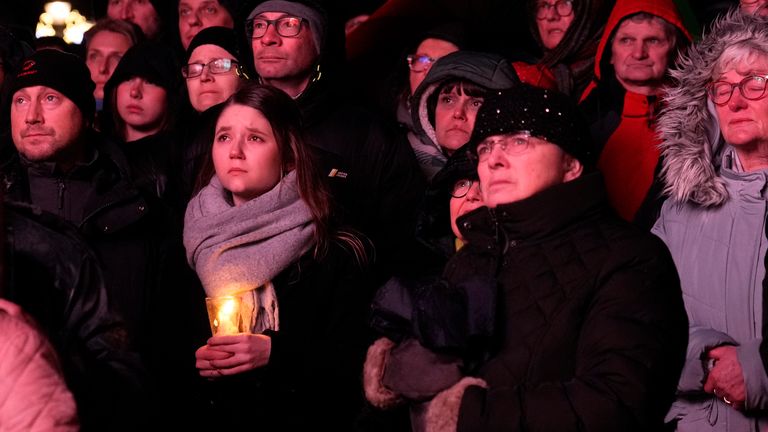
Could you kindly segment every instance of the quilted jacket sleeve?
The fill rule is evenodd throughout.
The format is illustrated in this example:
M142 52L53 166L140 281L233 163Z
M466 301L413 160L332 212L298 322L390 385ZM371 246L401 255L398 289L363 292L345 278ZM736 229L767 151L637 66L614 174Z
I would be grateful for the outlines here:
M79 430L76 406L74 400L63 379L55 353L45 337L22 318L0 312L0 338L4 339L0 345L0 424L4 431L45 431L66 432Z

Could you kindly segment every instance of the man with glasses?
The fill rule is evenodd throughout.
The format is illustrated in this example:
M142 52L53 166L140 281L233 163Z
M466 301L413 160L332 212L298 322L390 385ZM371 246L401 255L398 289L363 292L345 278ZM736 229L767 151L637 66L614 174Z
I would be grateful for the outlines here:
M611 203L621 217L644 228L650 228L656 220L661 204L661 183L656 174L659 159L658 140L654 127L657 113L661 108L662 86L668 82L668 72L678 52L690 42L691 38L682 21L673 0L661 0L650 2L643 0L618 0L609 18L597 51L594 69L595 78L584 94L580 105L588 120L598 158L598 168L603 174Z
M303 113L305 141L321 152L322 169L327 177L336 200L341 206L347 221L372 239L376 247L380 264L401 254L393 250L404 248L412 236L416 205L425 186L414 157L403 137L393 128L383 122L350 94L343 74L344 37L342 24L331 22L322 8L309 1L270 0L260 4L251 12L246 23L246 31L251 43L255 71L262 83L277 87L295 99Z
M768 72L768 39L765 17L733 11L715 22L711 30L679 63L681 67L671 73L675 84L669 91L665 108L658 120L663 161L662 173L669 197L653 230L668 246L677 266L690 323L687 361L678 386L678 397L667 417L681 431L757 432L768 429L768 345L765 340L768 329L766 278L766 231L768 175L768 95L766 91Z
M672 399L685 354L687 323L673 261L661 241L620 221L609 207L599 174L593 173L588 131L575 105L561 94L523 84L488 96L480 110L470 144L474 151L484 206L459 217L456 224L467 243L448 263L443 274L453 290L474 285L479 278L493 276L497 285L493 343L486 361L466 377L434 398L426 412L426 424L434 430L482 431L491 430L604 431L659 430ZM419 322L436 322L428 317L421 316Z

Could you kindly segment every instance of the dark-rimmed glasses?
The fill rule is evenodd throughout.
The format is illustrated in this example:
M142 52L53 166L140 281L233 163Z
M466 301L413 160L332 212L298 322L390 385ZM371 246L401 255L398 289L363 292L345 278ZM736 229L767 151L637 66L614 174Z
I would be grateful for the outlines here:
M422 72L430 68L431 66L437 59L424 55L412 54L407 56L407 62L410 70L414 72Z
M461 179L456 181L453 186L450 193L451 197L456 198L463 198L468 194L476 180L465 179Z
M734 89L738 88L742 96L748 100L758 100L765 96L766 88L766 84L768 81L768 75L758 76L760 75L754 75L746 77L737 83L733 83L726 81L716 81L712 82L707 85L707 93L714 104L719 105L724 105L729 102L733 94Z
M246 28L247 36L254 39L263 37L266 33L269 25L272 25L275 29L278 35L285 37L296 37L301 31L304 19L293 16L284 16L277 19L271 20L263 18L254 18L246 23Z
M201 75L205 67L207 67L210 74L222 74L228 72L239 63L236 60L223 58L217 58L219 59L214 59L207 63L192 63L182 66L182 76L187 79L197 77Z
M507 135L494 140L488 139L481 142L477 147L476 151L479 162L485 162L490 156L493 150L493 147L498 145L503 152L508 155L515 155L523 153L530 148L531 144L530 140L531 136L529 131L522 131L511 135Z
M561 17L567 17L573 13L573 4L572 0L559 0L552 4L542 1L538 2L536 6L536 15L537 19L544 19L548 16L549 10L553 10Z

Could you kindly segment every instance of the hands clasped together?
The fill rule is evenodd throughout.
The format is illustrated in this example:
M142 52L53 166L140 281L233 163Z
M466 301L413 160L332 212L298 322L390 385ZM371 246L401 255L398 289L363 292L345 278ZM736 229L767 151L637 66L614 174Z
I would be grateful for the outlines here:
M709 358L714 361L704 386L704 391L713 394L735 409L743 409L746 397L746 390L742 368L737 356L736 347L727 345L714 348L709 351Z
M252 334L242 333L234 335L214 336L209 339L206 344L196 351L196 365L202 377L214 378L242 373L266 365L269 360L271 349L271 337L261 334Z

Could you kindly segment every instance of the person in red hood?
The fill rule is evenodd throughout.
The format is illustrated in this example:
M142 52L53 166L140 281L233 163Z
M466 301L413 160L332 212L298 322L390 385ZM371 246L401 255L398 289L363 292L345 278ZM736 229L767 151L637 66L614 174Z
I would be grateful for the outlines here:
M603 173L611 203L622 218L649 228L656 219L661 202L656 172L659 160L658 139L654 130L654 118L659 109L662 87L667 79L668 71L678 51L691 42L691 36L683 24L673 0L618 0L609 18L597 51L594 80L583 94L580 105L588 119L598 158L598 168Z

